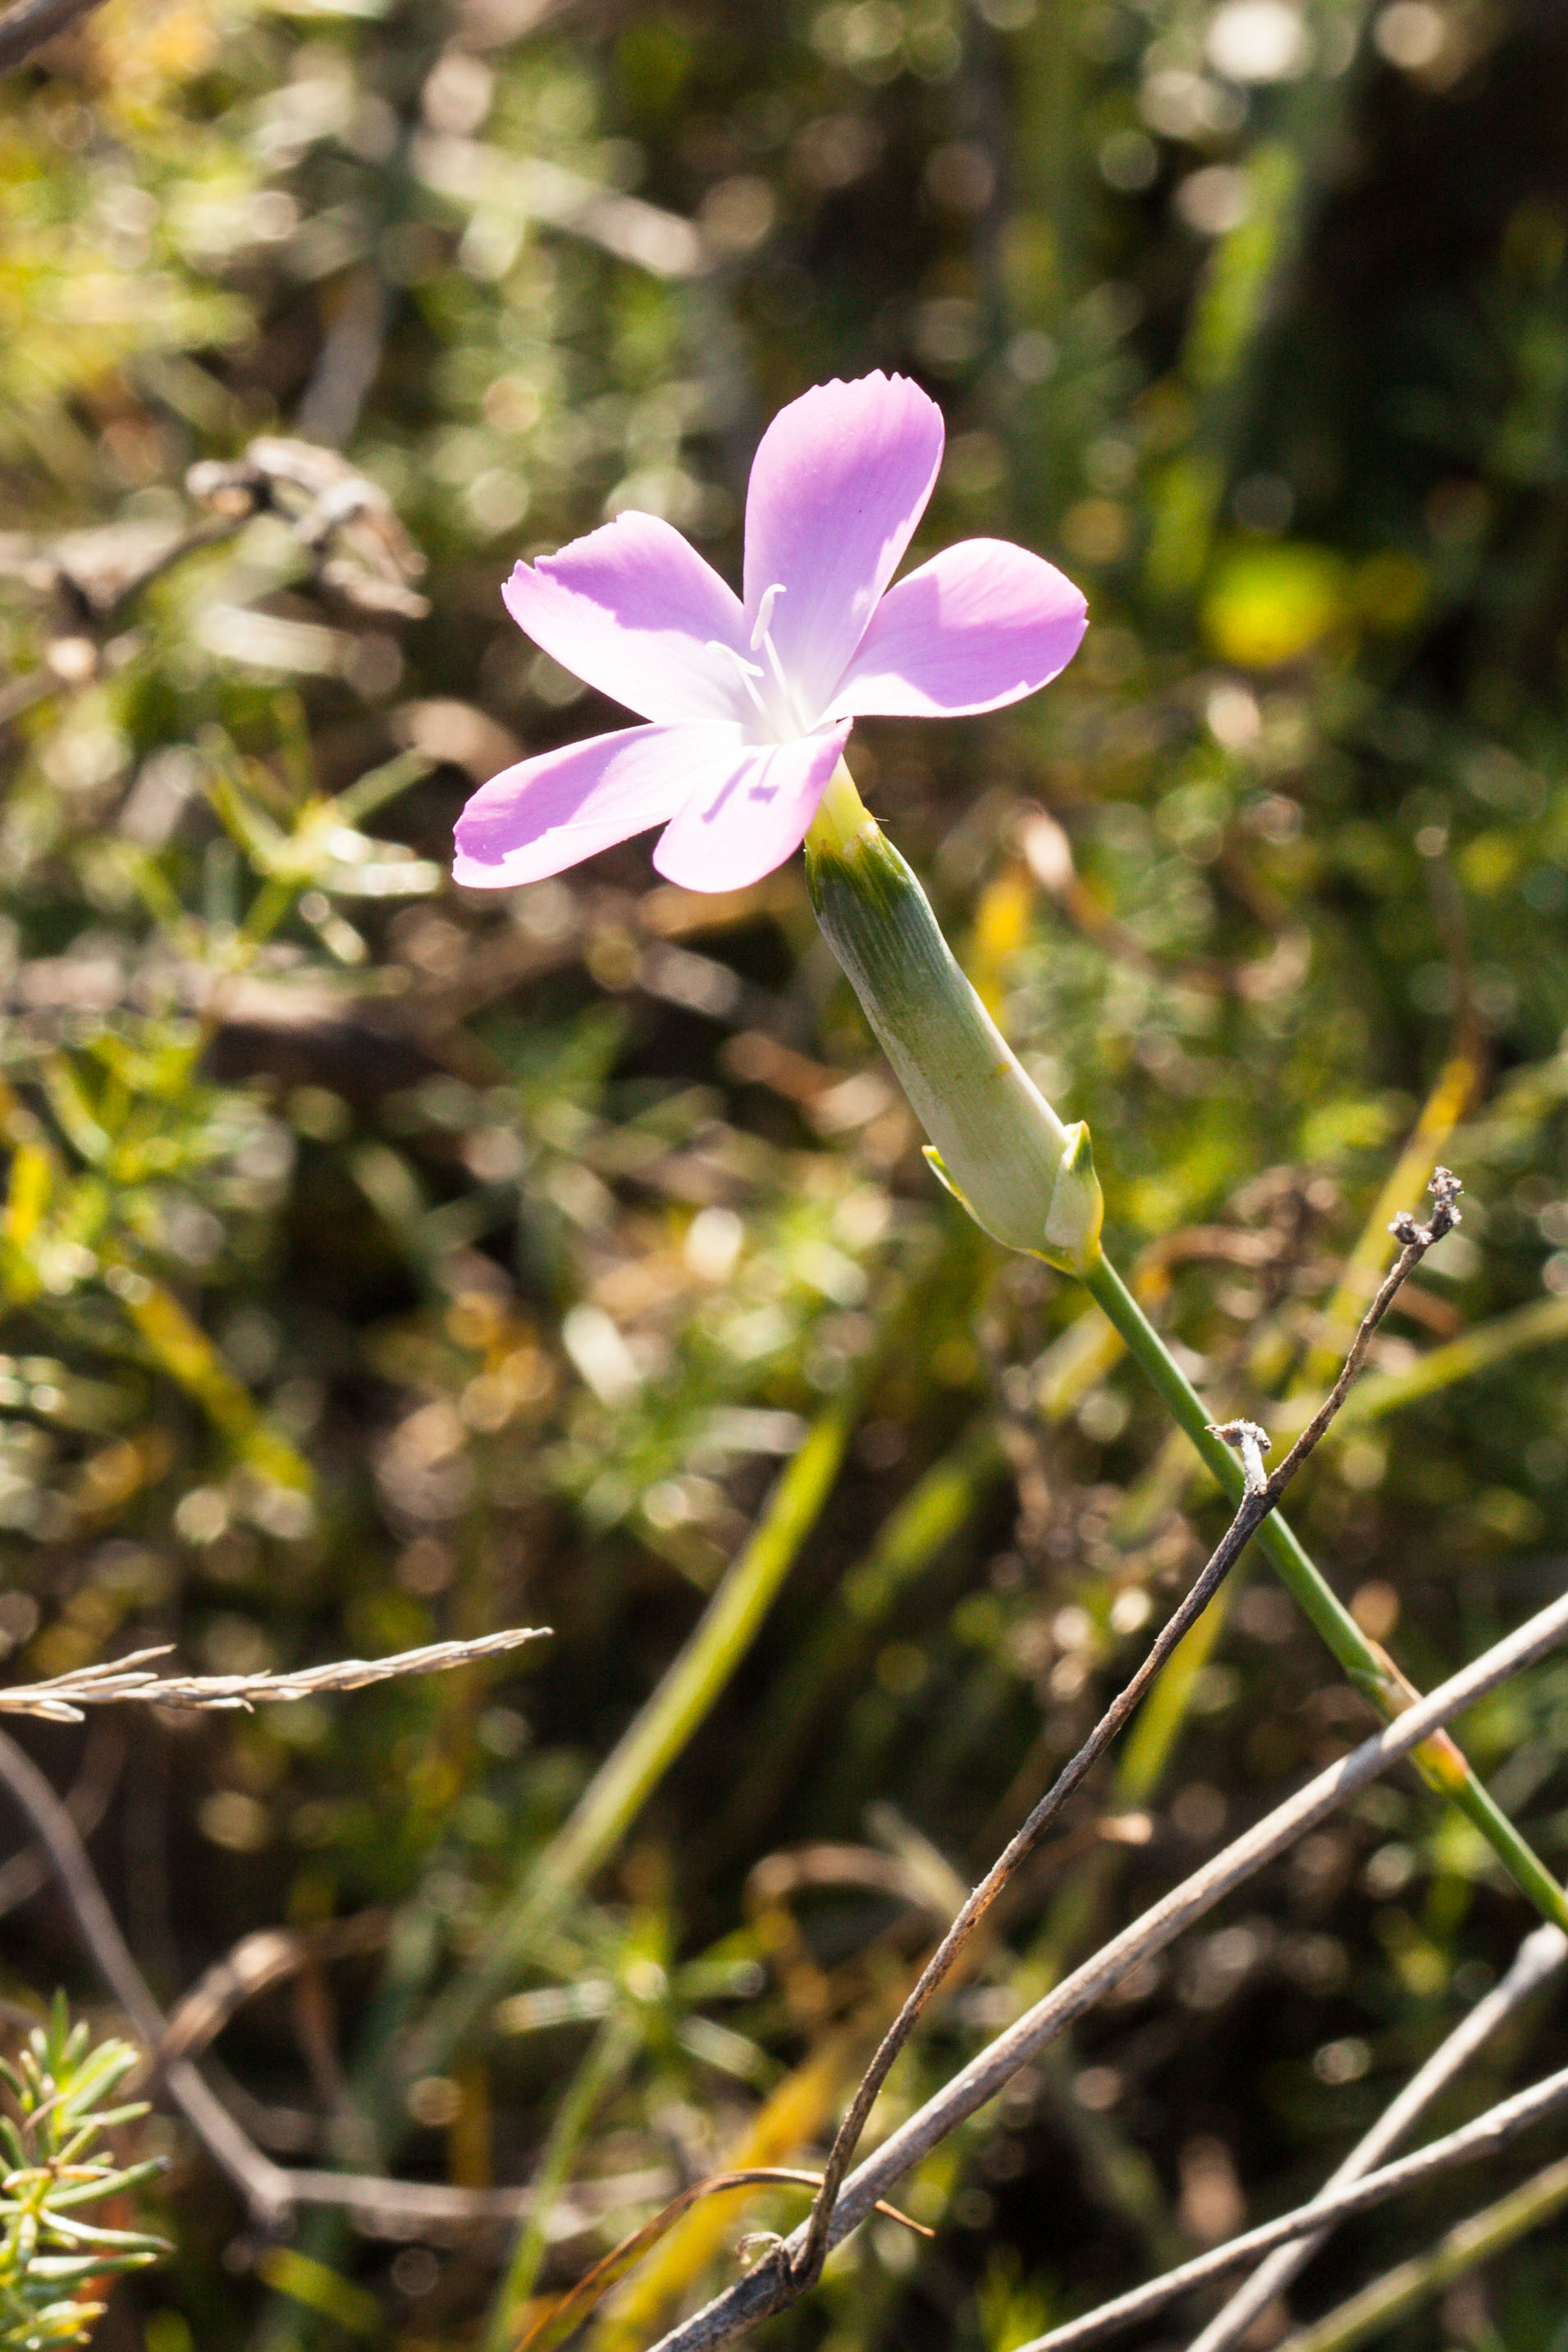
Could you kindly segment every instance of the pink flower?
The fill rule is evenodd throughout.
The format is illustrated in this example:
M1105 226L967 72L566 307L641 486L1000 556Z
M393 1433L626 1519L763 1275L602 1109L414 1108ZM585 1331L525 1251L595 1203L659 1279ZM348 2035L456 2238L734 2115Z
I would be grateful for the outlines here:
M468 803L456 827L455 879L470 887L506 887L548 877L656 824L664 826L653 862L666 878L698 892L742 888L785 861L801 843L857 716L955 716L1002 708L1047 684L1072 656L1085 627L1084 598L1054 567L1017 545L988 539L958 543L889 586L934 486L945 443L941 411L914 383L881 374L815 387L779 413L761 440L749 478L742 601L669 523L632 510L531 566L519 562L503 593L513 618L554 660L652 722L532 757L489 780Z

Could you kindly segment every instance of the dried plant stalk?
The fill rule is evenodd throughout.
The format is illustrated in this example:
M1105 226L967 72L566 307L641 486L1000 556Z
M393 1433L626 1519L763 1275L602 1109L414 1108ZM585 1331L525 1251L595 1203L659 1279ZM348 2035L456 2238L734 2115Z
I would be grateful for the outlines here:
M1433 1731L1568 1640L1568 1597L1552 1603L1314 1779L1134 1920L997 2038L901 2126L846 2179L830 2219L830 2242L835 2244L865 2219L874 2203L960 2124L997 2095L1016 2074L1124 1978L1392 1766L1418 1748ZM664 2336L657 2352L706 2352L732 2340L779 2305L781 2275L806 2239L802 2226L777 2253ZM1311 2229L1323 2227L1330 2214L1314 2208Z
M292 1673L159 1677L146 1662L171 1654L172 1644L158 1645L35 1684L0 1690L0 1711L58 1721L81 1721L87 1706L134 1701L187 1709L249 1711L256 1704L289 1702L324 1694L350 1691L394 1678L443 1672L511 1650L547 1634L549 1628L512 1628L468 1640L432 1644L371 1661L345 1660Z
M1508 1974L1457 2026L1414 2075L1325 2183L1324 2194L1370 2174L1444 2091L1492 2034L1568 1962L1568 1939L1554 1927L1542 1926L1525 1938ZM1252 2323L1290 2284L1323 2242L1321 2235L1281 2248L1241 2286L1190 2347L1190 2352L1231 2352L1243 2342Z
M1567 2068L1490 2109L1470 2123L1411 2155L1345 2186L1321 2194L1306 2205L1239 2235L1080 2317L1016 2347L1018 2352L1074 2352L1158 2313L1189 2291L1222 2276L1257 2255L1316 2235L1460 2163L1495 2155L1522 2131L1568 2107Z
M1563 2157L1492 2204L1458 2223L1427 2250L1396 2267L1279 2347L1277 2352L1353 2352L1534 2230L1556 2217L1568 2203L1568 2158Z
M1458 1223L1459 1180L1439 1168L1431 1180L1435 1211L1427 1227L1406 1216L1395 1222L1401 1253L1376 1292L1328 1393L1271 1475L1263 1464L1270 1441L1264 1430L1245 1418L1209 1427L1209 1433L1240 1454L1245 1488L1231 1524L1192 1587L1154 1642L1141 1664L964 1904L878 2048L835 2135L802 2243L792 2256L780 2300L791 2302L816 2282L829 2250L831 2212L853 2153L882 2086L919 2019L983 1919L1069 1799L1126 1723L1145 1693L1275 1507L1334 1419L1394 1299L1429 1248Z

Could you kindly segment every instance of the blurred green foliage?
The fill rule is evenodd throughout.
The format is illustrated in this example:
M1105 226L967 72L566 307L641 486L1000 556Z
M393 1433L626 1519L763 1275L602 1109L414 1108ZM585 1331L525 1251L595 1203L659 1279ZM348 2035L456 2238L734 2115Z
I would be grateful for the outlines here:
M106 2305L89 2298L115 2276L145 2267L169 2250L162 2240L89 2219L86 2209L142 2187L162 2168L155 2158L128 2166L118 2164L99 2146L104 2133L141 2119L147 2107L138 2103L111 2107L104 2103L141 2060L134 2047L110 2039L93 2045L86 2023L71 2024L63 1999L57 1998L48 2022L30 2030L15 2068L5 2064L0 2079L15 2102L16 2115L0 2119L6 2170L0 2189L0 2333L13 2352L41 2352L86 2341Z
M505 619L505 569L631 504L667 515L733 575L748 454L773 409L818 378L903 367L944 400L947 465L911 560L974 532L1021 538L1087 585L1093 626L1072 669L1035 702L950 729L862 726L851 759L1029 1066L1093 1137L1119 1250L1219 1407L1257 1411L1319 1384L1384 1222L1441 1155L1466 1179L1466 1224L1411 1287L1299 1509L1364 1626L1430 1683L1556 1588L1568 1528L1568 769L1562 722L1568 366L1568 34L1527 0L842 0L783 7L112 0L6 83L0 105L0 720L3 735L0 1626L21 1676L161 1639L225 1673L549 1622L548 1655L251 1717L37 1737L78 1805L137 1955L169 2000L249 1930L384 1909L388 1953L262 1996L225 2032L226 2092L275 2156L452 2179L575 2183L534 2242L308 2225L293 2246L258 2249L193 2148L175 2167L170 2265L116 2294L103 2343L442 2344L482 2330L498 2277L553 2292L685 2181L726 2163L809 2162L915 1953L1071 1748L1195 1559L1214 1507L1069 1285L995 1252L940 1198L789 871L733 901L655 887L637 845L498 902L446 883L451 823L471 786L516 756L616 721ZM1377 1789L1103 2012L910 2185L933 2249L879 2221L780 2336L1004 2348L1205 2234L1304 2192L1501 1964L1528 1922L1472 1839L1405 1783ZM1260 1571L1213 1622L883 2099L891 2123L1068 1962L1366 1719ZM843 1440L828 1500L800 1514L768 1621L592 1873L549 1888L563 1824L672 1663L805 1437ZM1470 1752L1549 1859L1568 1856L1568 1680L1547 1668L1466 1727ZM1386 2341L1560 2348L1568 2262L1545 2234ZM594 2326L597 2349L644 2343L799 2192L689 2215ZM1359 2279L1484 2200L1462 2181L1344 2234ZM18 1985L90 1981L47 1897L8 1917L4 1956ZM1302 2280L1303 2313L1334 2299L1333 2263ZM433 2054L430 2018L478 2017Z

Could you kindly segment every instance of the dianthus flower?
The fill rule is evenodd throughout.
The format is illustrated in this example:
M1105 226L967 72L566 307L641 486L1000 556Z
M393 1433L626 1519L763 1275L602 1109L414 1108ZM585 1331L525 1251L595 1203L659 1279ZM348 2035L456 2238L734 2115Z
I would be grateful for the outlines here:
M551 876L612 845L663 824L653 864L667 879L699 892L743 888L784 862L802 842L858 716L952 717L998 709L1040 688L1072 657L1086 625L1083 596L1040 557L1009 542L981 538L954 545L889 586L935 485L945 443L941 411L913 382L880 373L816 387L779 413L761 440L751 472L746 515L743 601L667 521L632 510L535 564L518 563L503 594L514 620L557 663L651 722L543 753L500 772L474 794L456 825L455 879L470 887L507 887Z

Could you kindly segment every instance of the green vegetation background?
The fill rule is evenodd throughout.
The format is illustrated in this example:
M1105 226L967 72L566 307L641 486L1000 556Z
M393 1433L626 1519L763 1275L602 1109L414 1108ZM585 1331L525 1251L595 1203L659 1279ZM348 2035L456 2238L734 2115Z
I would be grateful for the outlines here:
M1356 1296L1335 1280L1444 1156L1467 1183L1466 1224L1411 1287L1298 1507L1360 1620L1429 1684L1561 1586L1568 1525L1568 743L1560 714L1568 650L1568 25L1531 0L977 0L549 5L549 0L109 0L0 96L1 1068L0 1629L19 1680L165 1640L206 1671L300 1664L534 1622L555 1633L521 1662L253 1716L39 1728L28 1744L72 1801L134 1948L165 2002L250 1930L369 1913L369 1953L262 1997L225 2032L214 2080L274 2156L457 2181L579 2183L512 2270L517 2297L556 2290L684 2181L730 2160L807 2161L932 1927L1072 1748L1200 1553L1214 1506L1069 1284L991 1249L936 1192L790 871L727 901L657 886L639 845L505 898L455 892L444 868L464 794L508 759L618 721L511 628L497 597L507 567L631 504L665 514L733 573L749 451L776 407L821 377L904 368L944 402L948 462L914 555L975 532L1020 538L1086 585L1093 625L1069 675L1019 710L941 729L862 725L851 761L1040 1084L1093 1131L1117 1245L1219 1405L1249 1411L1319 1382ZM777 2335L800 2344L1007 2347L1318 2181L1530 1925L1468 1833L1405 1780L1375 1790L1029 2076L914 2184L934 2245L878 2223ZM1260 1570L1211 1621L886 2096L891 2120L1080 1953L1369 1720ZM472 2341L508 2252L494 2233L398 2242L321 2220L263 2246L195 2150L171 2140L170 2263L117 2289L99 2342L155 2352ZM795 1462L762 1565L779 1594L647 1795L562 1853L559 1832ZM1568 2251L1547 2231L1385 2336L1392 2347L1563 2352ZM1469 1748L1548 1859L1568 1860L1568 1671L1545 1669L1469 1724ZM594 2326L594 2352L641 2345L800 2198L777 2193L686 2225ZM1300 2291L1311 2313L1499 2190L1451 2182L1356 2226ZM11 1991L99 1996L57 1901L5 1878L0 1953ZM413 2022L429 2063L400 2089L388 2056Z

